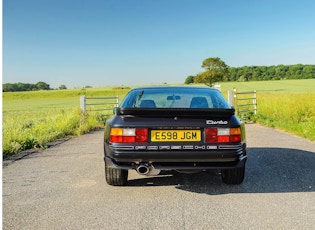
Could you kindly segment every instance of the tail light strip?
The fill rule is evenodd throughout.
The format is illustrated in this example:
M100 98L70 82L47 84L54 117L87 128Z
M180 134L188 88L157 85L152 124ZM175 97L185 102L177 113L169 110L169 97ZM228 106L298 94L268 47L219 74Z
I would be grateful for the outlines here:
M148 143L148 128L111 128L110 135L110 142L115 143ZM234 143L242 141L241 128L205 128L205 143Z
M206 128L205 131L205 142L208 143L226 143L233 142L233 143L237 142L241 142L241 128Z
M110 142L121 143L147 143L148 141L148 129L146 128L112 128L110 132Z

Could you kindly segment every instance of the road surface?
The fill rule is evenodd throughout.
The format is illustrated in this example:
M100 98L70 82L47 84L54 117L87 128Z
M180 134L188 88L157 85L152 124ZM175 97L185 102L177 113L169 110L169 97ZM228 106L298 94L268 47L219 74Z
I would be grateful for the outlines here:
M61 144L28 156L3 168L3 229L140 229L314 229L315 223L315 143L283 132L253 124L247 124L248 157L245 180L241 185L226 185L221 182L221 177L213 172L204 172L193 174L181 174L172 172L153 177L141 176L132 171L129 175L128 187L113 187L105 184L102 141L102 131L96 131L67 141Z

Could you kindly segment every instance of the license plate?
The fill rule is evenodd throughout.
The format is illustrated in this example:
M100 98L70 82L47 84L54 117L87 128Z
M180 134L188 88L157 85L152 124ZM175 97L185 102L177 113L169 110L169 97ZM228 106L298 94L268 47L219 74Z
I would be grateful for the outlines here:
M201 131L199 130L152 130L151 133L151 141L154 142L192 142L201 141Z

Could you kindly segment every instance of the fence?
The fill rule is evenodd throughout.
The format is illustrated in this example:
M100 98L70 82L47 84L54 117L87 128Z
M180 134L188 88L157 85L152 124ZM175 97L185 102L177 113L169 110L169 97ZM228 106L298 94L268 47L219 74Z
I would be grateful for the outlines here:
M240 115L245 113L252 112L255 114L257 114L257 95L256 90L248 92L237 92L237 90L235 87L233 90L229 90L228 93L228 98L230 105L234 106L237 114L237 115L241 116Z
M82 112L84 113L88 111L113 111L113 108L118 107L119 102L119 98L118 96L108 97L92 97L80 96L80 107Z

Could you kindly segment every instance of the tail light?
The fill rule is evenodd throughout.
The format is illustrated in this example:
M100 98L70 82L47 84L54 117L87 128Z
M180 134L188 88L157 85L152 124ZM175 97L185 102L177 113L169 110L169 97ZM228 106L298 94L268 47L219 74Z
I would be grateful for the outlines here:
M241 128L240 127L238 128L206 128L205 131L205 142L208 143L222 143L237 142L241 142L242 138L241 132Z
M110 135L110 142L115 143L144 143L148 142L148 129L144 128L111 128Z

